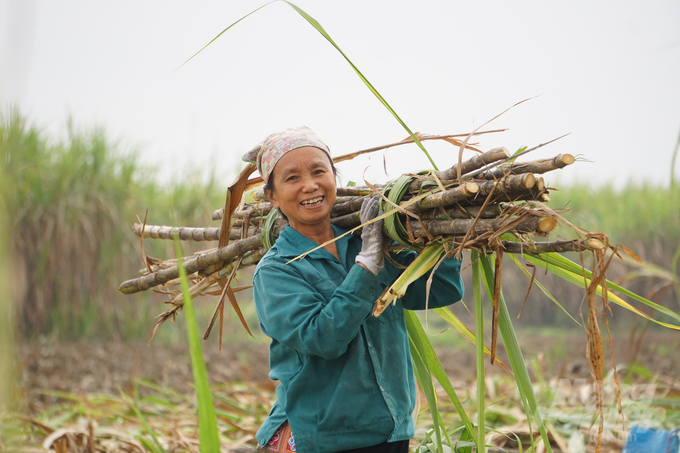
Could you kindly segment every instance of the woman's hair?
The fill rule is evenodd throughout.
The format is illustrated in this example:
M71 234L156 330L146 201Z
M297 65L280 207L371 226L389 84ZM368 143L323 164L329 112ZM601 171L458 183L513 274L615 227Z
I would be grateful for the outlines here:
M274 175L275 167L271 173L270 177L263 187L265 193L274 191ZM333 173L337 178L338 173L337 169L334 164L331 157L327 154L326 154L329 160ZM279 209L280 216L287 221L289 220L286 215Z

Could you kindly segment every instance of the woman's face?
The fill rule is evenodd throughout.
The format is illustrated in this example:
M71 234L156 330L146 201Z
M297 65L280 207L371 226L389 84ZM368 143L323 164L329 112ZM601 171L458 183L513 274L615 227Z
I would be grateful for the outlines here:
M277 162L272 174L274 191L268 194L270 201L274 207L279 209L288 217L290 225L301 233L307 227L317 227L327 222L330 227L330 214L336 198L336 179L327 154L323 151L315 147L303 147L288 152Z

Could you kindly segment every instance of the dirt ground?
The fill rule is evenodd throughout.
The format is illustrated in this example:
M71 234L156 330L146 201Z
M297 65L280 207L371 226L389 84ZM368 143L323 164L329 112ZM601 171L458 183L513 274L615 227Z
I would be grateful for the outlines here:
M45 389L73 393L105 393L118 394L118 389L128 389L135 378L146 379L162 385L167 385L178 391L191 391L190 384L193 380L189 353L187 347L114 343L62 343L52 344L44 341L39 343L18 345L16 354L19 382L25 401L36 410L56 401L56 397L44 394ZM546 377L560 376L573 378L590 376L585 356L585 338L583 333L574 333L560 337L520 337L520 341L530 372L534 373L536 364L541 367ZM224 347L221 353L215 345L207 343L204 352L210 379L215 383L231 381L248 381L262 384L268 382L268 345L251 342ZM680 377L680 334L669 330L647 332L641 344L638 361L653 373L673 377ZM461 385L475 378L475 351L472 345L457 349L437 347L440 360L453 382ZM613 338L618 366L628 363L629 335L621 335ZM607 353L606 369L611 369L611 361ZM490 372L501 372L498 367L489 367ZM506 354L501 350L498 355L503 361Z

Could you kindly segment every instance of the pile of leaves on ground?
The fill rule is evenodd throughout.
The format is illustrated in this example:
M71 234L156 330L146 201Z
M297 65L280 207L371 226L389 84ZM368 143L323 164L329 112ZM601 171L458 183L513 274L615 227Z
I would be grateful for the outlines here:
M59 403L38 408L35 414L4 414L1 419L2 433L0 451L27 452L50 451L59 452L199 452L195 397L146 380L135 380L117 396L106 394L72 394L45 389L46 395L59 398ZM596 405L593 385L586 379L569 377L565 374L549 377L543 374L541 360L533 360L532 370L538 378L536 393L554 451L594 451L597 431L595 427ZM638 423L666 429L677 426L680 421L680 384L673 376L655 375L642 366L633 366L621 371L621 398L626 416L623 421L615 409L605 413L602 451L620 451L625 441L626 430ZM254 436L275 398L274 386L246 381L211 386L222 452L255 452L256 444ZM515 384L511 377L501 372L486 376L485 422L488 430L487 445L498 447L489 451L525 451L539 435L537 427L527 421ZM422 397L416 420L416 436L411 442L411 452L430 452L432 427L426 400ZM463 424L453 405L441 404L439 412L452 440L451 447L464 446L458 436ZM455 384L469 414L474 415L476 408L476 383L461 381ZM604 380L606 403L615 403L616 386L611 375ZM438 393L441 402L447 399L441 388Z

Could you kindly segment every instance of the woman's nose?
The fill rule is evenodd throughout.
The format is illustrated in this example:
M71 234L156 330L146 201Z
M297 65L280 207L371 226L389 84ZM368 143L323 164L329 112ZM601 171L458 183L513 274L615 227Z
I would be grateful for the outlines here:
M318 188L318 184L313 177L305 177L303 180L303 191L306 192L312 192L314 191Z

